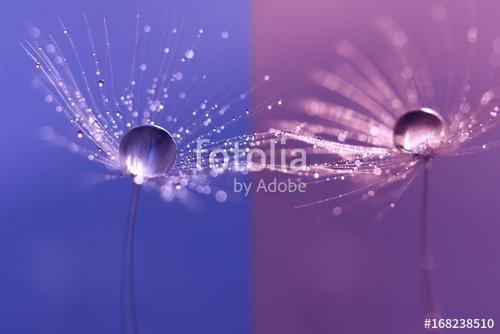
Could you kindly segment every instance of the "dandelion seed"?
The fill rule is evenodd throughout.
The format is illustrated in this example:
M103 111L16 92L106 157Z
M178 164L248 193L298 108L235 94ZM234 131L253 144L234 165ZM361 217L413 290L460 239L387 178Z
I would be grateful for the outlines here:
M429 170L431 160L439 156L468 154L498 146L500 141L474 146L470 142L497 125L498 83L493 80L488 89L477 95L473 95L469 64L456 77L460 83L451 94L443 94L447 87L436 86L436 80L420 50L413 46L408 35L389 18L383 18L376 23L387 44L390 55L385 57L383 63L375 63L348 41L341 42L336 50L341 61L334 71L315 70L311 76L314 82L332 93L332 102L312 97L302 100L302 122L285 119L280 119L272 123L282 137L308 146L308 162L313 158L317 160L301 171L285 170L287 174L295 174L302 179L310 179L309 183L332 182L346 178L357 184L350 191L298 206L303 207L349 199L367 199L374 197L389 199L388 208L395 208L398 200L419 173L423 170L422 235L422 260L430 258L428 209L429 193ZM431 277L428 265L423 267L425 304L427 314L435 313L435 303L430 283ZM466 41L466 48L474 48L479 35L478 29L473 25L469 25L461 39ZM446 9L439 7L431 12L435 24L446 25ZM467 49L457 54L472 55L471 50ZM440 81L447 85L452 85L448 77ZM390 186L397 190L390 193L383 193ZM332 212L336 216L340 211L337 205ZM449 54L449 49L433 51ZM498 43L493 42L493 52ZM341 98L333 101L333 97Z
M395 203L423 167L434 157L467 154L498 146L500 141L475 146L466 144L497 125L498 119L498 99L495 92L498 83L493 82L490 87L476 97L476 103L471 95L469 69L465 68L460 79L466 81L462 88L453 94L455 101L450 109L447 101L450 97L437 94L444 89L434 86L429 66L398 25L388 17L377 21L379 30L388 43L393 61L386 65L375 64L351 43L346 41L340 43L336 53L344 60L337 71L313 70L311 77L314 82L350 102L348 107L340 103L311 98L303 99L301 106L309 121L278 120L273 122L273 127L281 130L281 137L311 145L307 157L328 156L330 161L309 164L305 170L298 173L299 177L332 181L332 176L347 177L352 180L363 178L367 183L354 191L349 192L351 198L357 195L361 196L369 190L375 191L390 185L401 184L399 190L392 195L391 202ZM445 24L444 9L440 7L434 14L441 18L438 24ZM337 196L302 205L307 206L338 200ZM467 28L467 41L478 34L477 28ZM392 73L403 73L399 77ZM376 191L381 197L384 192ZM419 73L418 81L414 73ZM392 82L386 78L395 78Z
M97 162L107 167L111 172L102 179L113 180L120 176L127 176L133 181L134 187L124 248L122 298L124 329L129 333L138 333L138 327L133 300L133 275L132 270L134 227L140 190L145 186L156 188L166 201L178 201L188 205L195 194L212 195L218 203L226 201L228 196L219 184L211 184L224 173L235 171L245 171L245 167L238 169L230 163L221 167L221 162L216 162L217 175L212 176L209 155L212 150L238 145L243 148L247 148L256 136L222 137L229 127L249 114L249 90L239 78L235 84L223 85L219 82L210 82L205 74L194 73L184 60L203 54L194 47L193 39L197 39L197 47L204 42L200 40L202 30L196 29L192 40L186 41L179 39L175 44L169 43L171 34L177 34L177 28L166 28L164 34L167 38L160 44L154 56L156 67L148 68L148 53L139 50L146 34L153 34L151 26L142 24L142 17L137 15L135 42L130 74L123 90L118 91L119 84L114 78L110 36L105 19L103 20L104 58L100 58L92 29L84 16L94 69L89 71L84 64L76 42L61 21L62 33L72 52L69 57L63 54L56 39L51 36L46 38L32 29L31 36L34 40L23 43L24 50L33 61L47 100L56 104L55 110L64 114L75 128L77 141L59 135L49 128L45 128L40 134L43 139L65 147L89 160ZM217 50L216 42L208 41L204 44ZM197 144L202 141L206 141L202 149L198 151ZM265 106L257 106L251 111L265 110ZM224 31L222 38L227 40L229 33ZM203 33L203 38L210 38L209 34ZM226 64L221 64L223 70L227 71ZM107 73L105 83L102 73ZM205 96L199 92L211 92ZM245 99L239 98L244 91ZM210 70L217 71L215 66Z

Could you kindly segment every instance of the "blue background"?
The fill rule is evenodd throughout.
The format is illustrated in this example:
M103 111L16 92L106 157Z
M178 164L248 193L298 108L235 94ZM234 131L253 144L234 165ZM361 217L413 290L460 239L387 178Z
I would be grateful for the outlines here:
M118 47L122 41L131 42L136 11L151 19L153 29L167 10L184 14L196 24L204 20L207 30L229 30L232 44L230 53L214 61L232 68L243 63L238 69L243 77L250 69L250 4L247 0L193 1L35 1L4 2L0 18L1 31L0 74L2 120L0 134L1 216L0 249L0 333L119 333L119 284L121 247L132 187L130 180L120 180L87 187L82 180L88 173L105 171L102 167L63 149L48 146L37 136L41 125L50 125L67 135L71 128L63 116L54 112L53 106L43 103L43 95L29 87L35 69L18 44L29 36L28 30L34 23L44 32L60 32L57 20L62 18L75 34L84 34L83 11L93 20L102 14L107 18L112 42ZM204 210L191 211L182 206L164 202L156 191L145 191L141 196L138 217L136 283L139 322L142 333L249 333L251 318L249 214L249 201L231 201L221 205L210 199L203 199ZM239 131L245 131L249 124L242 122ZM114 60L119 58L115 49Z

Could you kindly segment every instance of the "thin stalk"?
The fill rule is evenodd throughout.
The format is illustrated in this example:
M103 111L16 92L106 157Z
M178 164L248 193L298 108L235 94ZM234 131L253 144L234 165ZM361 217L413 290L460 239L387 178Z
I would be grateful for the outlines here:
M430 231L429 206L429 167L430 161L426 161L424 167L422 200L421 233L421 242L420 249L421 253L420 264L422 276L423 294L424 316L426 319L435 317L437 315L436 304L433 285L432 272L433 268L431 248Z
M121 311L122 333L127 334L138 334L138 328L135 304L134 277L134 241L137 209L141 186L135 183L134 184L128 221L126 228L122 257L121 288Z

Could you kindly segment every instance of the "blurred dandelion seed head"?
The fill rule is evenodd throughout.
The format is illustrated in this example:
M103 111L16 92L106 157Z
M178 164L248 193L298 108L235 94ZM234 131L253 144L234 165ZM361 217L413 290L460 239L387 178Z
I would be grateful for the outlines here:
M444 7L440 6L430 11L430 24L437 25L432 31L433 37L425 36L425 42L440 40L439 47L429 48L429 54L424 54L422 47L416 47L409 35L388 16L376 20L375 25L382 38L383 48L377 43L377 49L372 53L362 51L349 41L344 40L337 44L335 64L331 70L313 70L310 77L316 86L319 97L313 96L299 100L298 105L300 112L295 119L289 115L271 120L271 127L283 137L292 141L294 146L306 148L308 165L300 170L268 168L290 174L312 185L334 182L338 192L328 197L300 205L299 207L335 202L334 216L346 211L337 205L342 199L347 207L360 200L366 200L376 197L389 208L395 207L397 201L431 158L446 155L459 155L473 153L500 145L500 140L494 140L488 143L472 144L473 140L492 129L498 124L500 108L498 96L500 86L492 68L487 69L488 73L481 76L482 82L478 84L472 70L476 46L480 33L474 22L467 22L465 27L461 26L459 36L451 36L450 23ZM349 187L343 186L346 180L353 182ZM482 66L496 66L487 62L481 62ZM454 50L453 45L460 46L461 50ZM330 194L332 188L325 186L324 194L329 188ZM431 58L437 61L430 65Z

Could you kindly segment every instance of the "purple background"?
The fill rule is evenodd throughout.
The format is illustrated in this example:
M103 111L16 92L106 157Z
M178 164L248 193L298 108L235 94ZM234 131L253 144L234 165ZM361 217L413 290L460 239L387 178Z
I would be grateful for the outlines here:
M423 329L418 250L421 180L420 176L392 211L379 220L372 218L379 211L369 203L362 203L338 218L330 214L334 203L297 210L290 209L290 205L305 203L345 190L336 183L308 189L308 196L258 194L254 203L255 333L262 334L357 333L422 333ZM431 170L431 222L433 226L433 246L436 264L435 283L443 317L488 318L500 321L500 269L498 258L500 251L499 234L500 158L498 149L466 157L436 159ZM301 97L317 96L321 90L309 82L305 74L313 68L329 68L334 57L335 41L346 38L352 40L372 58L379 57L384 47L371 27L372 21L378 13L391 14L418 45L436 45L436 33L428 23L429 10L435 1L379 1L343 0L330 1L312 0L291 2L286 0L255 0L256 54L269 65L265 70L274 74L273 86L285 89L288 102ZM494 1L477 1L477 14L479 33L478 56L482 61L491 51L490 42L500 34L498 22L499 3ZM452 22L463 28L466 23L465 1L446 1ZM485 63L476 63L473 85L477 87L486 84L484 72L489 70ZM258 123L263 129L275 113L260 116ZM289 104L284 117L293 118L294 107ZM422 49L430 55L439 55L440 48ZM489 137L500 137L500 129L495 129ZM482 329L463 332L499 332ZM262 175L256 175L253 181L258 181ZM447 85L442 80L436 85Z

